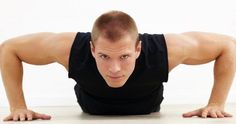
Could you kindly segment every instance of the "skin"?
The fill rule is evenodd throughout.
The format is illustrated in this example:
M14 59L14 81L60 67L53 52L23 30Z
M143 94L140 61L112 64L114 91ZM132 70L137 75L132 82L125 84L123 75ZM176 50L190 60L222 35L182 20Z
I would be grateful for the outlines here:
M224 35L204 32L187 32L179 34L165 34L168 52L169 66L169 71L170 71L180 64L194 65L207 63L215 60L214 71L214 83L210 97L207 105L194 111L188 112L183 114L183 117L187 117L198 116L204 118L208 117L217 118L231 117L232 115L224 111L225 102L235 74L236 66L236 39L232 37ZM31 34L10 39L1 44L0 49L0 64L2 77L5 88L10 106L11 113L3 121L22 121L40 119L47 120L52 117L49 115L41 114L28 109L26 105L22 88L22 83L23 71L22 62L37 65L43 65L56 62L64 66L68 71L68 62L70 50L76 33L73 32L69 33L39 33ZM136 58L140 55L141 43L136 48L133 42L128 42L133 40L127 35L122 39L114 43L110 43L105 39L101 37L91 46L91 50L98 66L99 71L109 86L114 88L123 86L127 79L133 71Z
M120 40L113 43L106 39L100 36L93 46L92 42L90 42L91 50L92 54L96 61L97 66L100 73L103 77L108 85L109 86L115 88L122 87L128 79L129 77L132 73L134 69L136 60L139 56L141 51L141 45L140 41L137 47L136 47L134 39L128 35L126 36Z

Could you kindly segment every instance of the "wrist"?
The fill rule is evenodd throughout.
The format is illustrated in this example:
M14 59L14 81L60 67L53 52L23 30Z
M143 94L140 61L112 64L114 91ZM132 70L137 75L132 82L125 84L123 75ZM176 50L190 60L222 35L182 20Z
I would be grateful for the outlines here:
M216 106L222 108L224 108L225 104L225 103L212 102L210 102L206 105L209 106Z

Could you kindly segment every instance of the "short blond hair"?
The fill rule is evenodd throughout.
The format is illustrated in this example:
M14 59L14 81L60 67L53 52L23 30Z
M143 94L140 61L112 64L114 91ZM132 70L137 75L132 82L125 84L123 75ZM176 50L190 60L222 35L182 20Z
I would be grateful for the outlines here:
M103 14L97 18L93 26L91 34L91 38L92 42L94 42L101 36L113 42L120 40L122 38L127 35L127 34L132 36L136 41L139 41L138 34L138 30L135 22L133 18L127 14L123 12L119 11L110 11L108 12Z

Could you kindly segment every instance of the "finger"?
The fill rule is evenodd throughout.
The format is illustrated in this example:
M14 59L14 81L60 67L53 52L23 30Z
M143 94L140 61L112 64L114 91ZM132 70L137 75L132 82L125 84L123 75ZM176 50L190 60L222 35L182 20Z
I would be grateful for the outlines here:
M193 110L195 111L188 112L183 114L183 117L188 117L197 116L198 115L200 110Z
M18 121L19 117L19 116L20 115L16 114L14 115L13 116L13 121Z
M20 121L25 121L25 115L26 114L22 113L18 116L20 117Z
M215 118L217 118L217 115L215 111L210 111L209 114L210 112L210 117Z
M224 116L225 117L233 117L233 115L226 112L222 112L222 113Z
M6 117L2 120L4 121L8 121L13 120L13 117L14 116L10 115Z
M51 118L51 116L49 115L43 114L35 113L35 115L34 115L36 119L50 120Z
M217 111L216 113L218 118L224 118L224 116L221 111Z
M50 115L42 114L43 115L43 119L46 120L50 120L51 118L51 116Z
M206 109L205 108L202 112L201 116L202 118L206 118L208 114L208 110Z
M27 115L27 119L28 121L32 121L33 119L32 113L27 112L29 113L25 114Z

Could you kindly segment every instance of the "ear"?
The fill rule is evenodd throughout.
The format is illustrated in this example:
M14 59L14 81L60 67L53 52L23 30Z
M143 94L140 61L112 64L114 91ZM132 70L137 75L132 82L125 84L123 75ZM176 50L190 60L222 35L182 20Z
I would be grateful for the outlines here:
M93 57L95 58L95 48L93 43L92 42L91 40L90 42L90 49Z
M141 50L142 44L141 46L142 42L143 41L139 41L139 42L136 48L136 60L138 58L141 52Z

